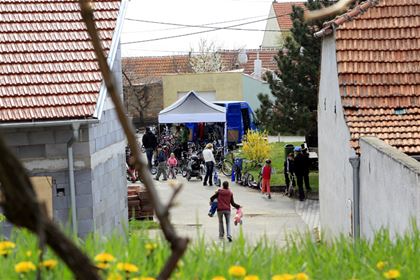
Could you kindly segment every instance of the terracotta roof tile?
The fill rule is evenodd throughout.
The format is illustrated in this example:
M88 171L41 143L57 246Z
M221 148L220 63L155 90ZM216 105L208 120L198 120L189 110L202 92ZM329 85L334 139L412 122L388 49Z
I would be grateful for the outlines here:
M179 55L177 56L147 57L126 57L122 59L122 64L123 70L130 80L132 84L136 84L144 82L156 81L161 79L162 75L176 73L191 73L192 71L189 61L189 55ZM259 52L259 57L262 61L262 68L273 70L277 69L277 64L274 58L278 51L277 49L272 49L252 50L246 50L248 61L245 65L238 65L237 58L239 51L237 50L220 50L221 58L226 71L237 69L237 66L244 69L244 73L251 74L254 72L254 61L257 56L257 52Z
M293 10L292 7L294 6L298 6L304 8L304 4L306 1L304 2L280 2L282 3L273 2L273 7L275 14L277 17L278 24L281 31L282 30L288 31L292 28L293 24L291 20L290 14L291 14Z
M95 109L102 79L89 38L81 18L79 5L76 1L58 0L54 1L40 0L0 0L0 121L5 122L57 119L82 118L91 117ZM94 3L94 12L96 23L105 51L109 51L119 11L120 0L101 0Z
M407 154L420 154L420 0L385 0L379 2L374 6L368 7L364 14L354 15L357 8L347 13L353 15L353 20L348 16L341 16L330 22L324 27L324 32L333 25L337 26L336 33L337 59L340 89L346 121L351 133L351 146L359 150L358 140L361 136L368 135L376 136ZM376 2L369 0L358 5L367 7L369 3Z

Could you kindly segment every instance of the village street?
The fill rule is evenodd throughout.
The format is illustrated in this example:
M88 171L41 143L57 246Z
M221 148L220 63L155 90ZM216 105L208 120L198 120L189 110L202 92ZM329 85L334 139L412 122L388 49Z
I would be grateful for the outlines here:
M238 185L234 183L230 183L234 196L235 202L243 206L244 215L242 228L244 234L249 241L254 244L258 240L265 235L270 242L275 242L280 246L285 244L287 235L299 233L312 232L313 228L319 224L319 205L317 200L308 200L301 202L289 198L279 193L273 193L271 201L261 195L258 191ZM209 208L209 198L215 191L217 187L203 186L201 181L193 179L189 182L184 178L178 175L179 181L183 183L183 191L178 195L177 204L171 211L171 220L180 234L195 239L200 235L204 235L206 241L218 241L218 220L217 215L211 218L207 215ZM171 195L172 191L167 182L161 181L155 183L162 200L166 202ZM234 226L232 221L232 233L234 241L239 236L240 226ZM236 211L232 209L232 219ZM229 179L223 176L222 180Z

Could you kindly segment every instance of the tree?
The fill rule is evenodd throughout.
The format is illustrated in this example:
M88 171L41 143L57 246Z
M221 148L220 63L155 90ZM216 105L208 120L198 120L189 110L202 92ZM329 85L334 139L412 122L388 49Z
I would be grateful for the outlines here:
M302 8L294 6L291 16L293 23L290 36L286 38L284 46L275 57L278 67L278 71L266 73L270 88L275 98L274 102L260 95L261 107L257 111L257 117L262 121L264 126L270 133L282 132L307 135L317 131L317 102L318 84L320 72L320 61L321 39L313 37L313 33L322 28L323 21L312 22L308 25L304 20L304 12ZM310 10L319 9L330 4L330 1L324 0L309 0L305 5Z
M224 70L223 67L221 55L217 50L217 48L214 42L208 42L204 39L200 39L199 46L198 54L190 56L190 64L192 69L194 73L215 72L220 72Z
M150 82L144 82L141 86L137 87L133 86L132 82L124 71L122 71L123 76L125 77L129 85L127 87L127 91L124 97L128 115L130 115L130 112L135 112L135 115L138 115L141 126L145 124L145 116L144 116L146 109L150 104L151 100L151 96L150 92L153 84Z

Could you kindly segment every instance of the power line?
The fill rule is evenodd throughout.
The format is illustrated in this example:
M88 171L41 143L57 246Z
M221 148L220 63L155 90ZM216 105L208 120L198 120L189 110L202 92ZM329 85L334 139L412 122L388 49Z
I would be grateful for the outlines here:
M218 28L213 26L199 25L190 25L184 24L172 23L153 21L148 20L130 19L125 19L128 20L135 21L137 22L150 23L166 25L170 25L183 27L198 28L204 28L211 29ZM224 29L229 30L248 31L263 31L274 32L278 32L279 30L256 29L254 29L236 28L222 27Z
M184 37L194 35L206 33L216 31L222 30L226 30L227 28L231 28L236 27L263 21L271 19L289 15L289 16L293 13L285 13L287 14L283 14L276 16L270 17L260 20L251 21L239 24L222 27L211 27L214 29L208 30L200 31L182 34L176 35L168 36L157 38L142 40L127 42L122 42L121 44L123 45L139 43L143 43L147 42L163 40L168 39Z
M157 29L147 30L138 31L126 32L122 32L127 34L132 33L154 32L159 31L164 31L180 29L184 29L190 27L186 25L185 26L179 25L182 27L166 28ZM210 23L202 24L202 26L207 26L217 24L227 23L240 21L252 19L257 18L265 17L265 15L260 15L262 16L257 16L244 18L232 20L216 22ZM140 21L142 20L128 18L124 20L135 21ZM178 24L166 23L159 23L162 24L172 25L176 25ZM149 22L145 20L144 22ZM158 23L160 22L155 22ZM207 27L210 28L212 27Z

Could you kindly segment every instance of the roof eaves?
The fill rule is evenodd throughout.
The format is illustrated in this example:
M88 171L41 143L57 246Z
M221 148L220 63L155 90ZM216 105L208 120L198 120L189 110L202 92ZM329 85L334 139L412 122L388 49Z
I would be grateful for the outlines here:
M351 10L342 15L341 15L330 21L323 23L324 27L319 31L314 34L314 36L319 38L331 34L335 28L346 22L353 20L354 18L359 16L363 14L370 8L378 4L379 0L368 0L358 5Z
M119 45L121 35L123 27L123 23L125 18L125 15L128 4L128 0L121 0L119 12L114 32L110 49L108 55L107 61L111 70L114 64ZM106 85L104 81L102 81L99 94L98 99L93 116L93 118L101 119L102 114L107 94L107 90Z

